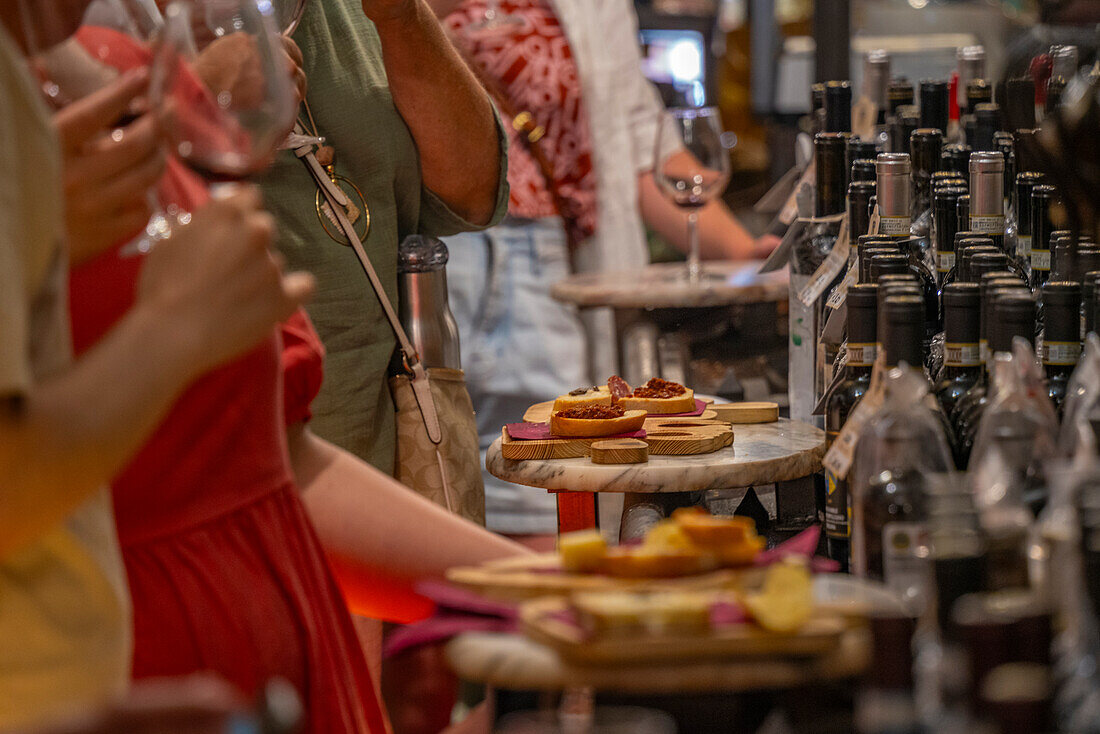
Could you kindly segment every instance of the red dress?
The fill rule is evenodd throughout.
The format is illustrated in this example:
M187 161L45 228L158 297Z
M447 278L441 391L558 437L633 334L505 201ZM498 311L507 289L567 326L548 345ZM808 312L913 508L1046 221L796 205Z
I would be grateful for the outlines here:
M156 432L112 484L118 528L134 606L135 641L134 678L215 671L249 694L275 675L295 684L306 702L307 731L317 734L382 733L387 730L351 620L302 503L291 472L286 444L280 338L274 332L261 346L236 361L201 377L182 394ZM131 307L142 259L121 257L118 247L74 271L70 281L74 343L77 352L88 350ZM287 412L300 419L308 415L308 403L320 382L320 351L308 343L316 338L301 315L292 326L296 349L289 361ZM161 190L161 197L193 211L207 197L201 182L173 161ZM80 41L101 52L106 36L84 29ZM124 69L134 65L114 55L105 60ZM132 46L119 51L134 57Z

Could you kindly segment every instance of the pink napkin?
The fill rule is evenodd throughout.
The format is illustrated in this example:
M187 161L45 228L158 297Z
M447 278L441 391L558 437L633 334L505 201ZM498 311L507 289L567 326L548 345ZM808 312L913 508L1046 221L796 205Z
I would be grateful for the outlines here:
M513 440L544 440L560 438L551 434L549 423L515 423L504 426ZM647 436L644 429L630 433L601 437L601 439L634 438L643 439Z
M675 418L698 417L707 409L707 405L703 400L695 399L695 410L692 412L673 414L651 414L649 418Z

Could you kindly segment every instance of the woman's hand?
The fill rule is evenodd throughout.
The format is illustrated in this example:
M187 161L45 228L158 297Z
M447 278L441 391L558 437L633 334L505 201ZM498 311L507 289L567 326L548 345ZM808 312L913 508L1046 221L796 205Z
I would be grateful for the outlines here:
M140 69L124 75L110 85L56 113L54 119L61 143L63 158L66 226L70 242L70 263L77 265L92 259L116 244L133 238L145 227L152 213L148 193L164 174L165 158L159 121L153 113L142 114L132 121L126 121L140 106L140 98L148 88L148 70Z

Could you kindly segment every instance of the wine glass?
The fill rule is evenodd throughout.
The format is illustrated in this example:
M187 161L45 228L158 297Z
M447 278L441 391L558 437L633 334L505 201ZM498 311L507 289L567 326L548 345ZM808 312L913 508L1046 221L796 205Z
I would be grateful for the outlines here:
M505 12L501 4L501 0L487 0L484 18L467 26L466 33L472 36L489 35L519 32L527 27L529 21L523 16L518 14Z
M723 132L718 110L714 108L675 108L667 111L658 125L655 161L655 180L664 196L687 213L689 252L687 260L687 277L692 283L701 280L701 264L698 225L698 210L722 194L730 180L729 140L733 137Z
M231 182L248 178L266 167L293 127L298 100L287 65L274 6L269 0L171 0L164 9L164 27L151 80L151 98L166 111L166 132L172 152L210 182Z

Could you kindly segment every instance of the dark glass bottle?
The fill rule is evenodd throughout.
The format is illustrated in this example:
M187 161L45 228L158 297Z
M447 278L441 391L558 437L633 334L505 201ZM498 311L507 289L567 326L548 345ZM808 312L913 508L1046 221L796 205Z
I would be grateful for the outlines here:
M825 132L834 133L852 133L851 117L852 105L852 92L850 83L846 81L830 81L825 83Z
M886 247L878 245L860 244L858 258L859 276L858 283L874 283L876 282L872 273L872 267L875 258L885 255L899 255L897 249L893 247Z
M1016 203L1017 249L1016 256L1025 266L1030 278L1032 249L1032 194L1034 186L1041 184L1044 178L1043 174L1031 171L1025 171L1017 174L1015 199Z
M1035 92L1035 82L1029 77L1008 79L1006 83L1005 101L1003 105L1004 129L1010 131L1034 128L1036 123Z
M847 362L843 379L830 394L825 410L826 444L831 446L856 405L868 389L877 348L877 330L876 315L878 286L872 285L857 285L849 288L846 301L848 310ZM841 564L841 571L847 571L849 562L850 524L847 481L826 471L825 535L828 556Z
M911 135L919 126L919 112L915 106L906 106L900 108L888 127L890 139L890 153L908 153Z
M1056 230L1050 234L1050 245L1051 261L1050 280L1067 280L1071 278L1071 274L1075 267L1075 243L1070 232L1066 230Z
M850 260L858 259L859 238L866 236L870 225L870 199L875 193L876 185L874 181L853 181L849 184L847 201L849 228L849 237L852 244Z
M1081 292L1079 283L1063 281L1059 282L1050 281L1043 285L1043 302L1045 314L1042 359L1047 379L1048 393L1060 418L1063 412L1067 386L1081 352L1080 325Z
M957 214L957 199L967 191L961 187L947 186L934 190L933 197L931 238L933 248L936 252L937 278L942 285L944 279L955 263L955 235L961 229Z
M976 151L970 158L970 209L969 230L980 233L993 239L995 246L1004 251L1005 218L1004 213L1004 158L1000 152L990 152Z
M811 111L810 115L811 123L811 134L815 136L825 131L825 85L822 83L816 83L811 86Z
M992 103L984 103L976 106L974 114L975 122L974 138L968 141L974 152L995 152L996 148L994 140L995 133L1001 129L1000 121L1001 115L999 106Z
M960 228L964 227L968 229L969 225L970 211L970 204L969 185L967 194L960 196L958 200L958 217L960 224Z
M916 567L907 553L896 553L903 536L909 540L906 550L915 545L919 536L923 535L926 516L924 480L920 473L914 470L911 461L899 460L896 466L871 476L863 492L856 497L857 505L853 514L853 554L854 571L869 578L884 581L893 588L907 588L920 582L915 576L924 572L923 568ZM884 302L886 334L880 336L884 346L888 366L895 367L903 363L922 371L919 338L924 331L923 318L924 306L919 298L911 296L889 296ZM918 440L914 427L899 421L894 423L880 439L886 443L882 452L888 456L892 453L904 454L913 451Z
M940 131L941 135L947 132L949 120L949 108L948 85L945 80L921 80L919 89L920 101L920 127L925 128L932 128Z
M850 174L850 182L864 181L875 182L877 178L875 160L872 158L868 159L858 159L852 162Z
M1050 248L1050 235L1055 229L1051 218L1052 208L1058 199L1056 187L1046 184L1035 184L1032 189L1032 212L1031 217L1032 235L1031 288L1038 290L1049 278L1051 265Z
M1083 243L1078 250L1076 259L1074 261L1074 268L1069 280L1075 281L1079 283L1083 282L1087 273L1100 270L1100 249L1090 243Z
M954 245L956 255L954 267L947 275L944 280L944 285L956 282L973 282L970 273L970 262L973 256L981 252L997 252L990 239L966 230L956 233Z
M1098 270L1086 272L1083 277L1081 285L1082 309L1082 329L1081 333L1082 339L1095 330L1096 323L1097 289L1100 284L1100 267Z
M979 352L982 365L986 365L990 358L989 343L993 329L992 315L995 296L993 292L1000 288L1017 288L1026 287L1024 283L1014 274L1008 271L1001 270L988 272L974 281L979 287L980 302L979 307Z
M888 119L897 115L899 108L906 106L910 106L914 104L914 89L912 83L902 78L895 78L889 82L887 89Z
M992 94L993 90L988 81L981 79L974 79L968 82L966 89L967 99L965 113L971 115L976 115L977 105L992 102Z
M943 142L943 135L938 129L922 128L913 132L910 142L912 189L910 197L911 225L910 232L915 241L915 247L920 257L925 258L931 246L929 236L931 221L932 176L937 173L942 162L941 153Z
M878 151L877 147L874 141L865 140L854 136L848 139L846 149L846 163L847 169L850 173L856 161L863 160L873 160L877 157ZM860 180L864 180L852 176L849 181Z
M816 174L815 183L814 218L824 218L843 213L845 208L844 173L844 159L845 137L836 133L820 133L815 138L815 162ZM791 259L792 275L801 278L807 278L814 273L831 251L839 231L839 224L834 222L815 222L807 226L802 236L795 241Z
M912 271L918 278L925 292L926 314L926 327L929 333L928 340L940 330L941 319L939 312L938 290L933 272L926 264L922 253L912 245L911 218L911 162L908 153L894 154L880 154L877 160L878 179L876 192L880 213L879 233L897 239L900 246L903 241L908 243L907 250Z
M980 345L980 300L979 285L972 283L956 283L946 287L943 292L945 331L944 364L935 387L935 394L945 415L951 416L958 401L979 379L982 368Z
M961 144L950 144L945 146L942 152L943 166L943 170L948 170L953 171L964 177L969 177L969 159L971 152L969 146Z
M1036 307L1035 301L1030 292L1021 286L991 288L987 295L992 301L992 316L989 338L990 360L995 353L1011 351L1012 340L1018 336L1034 344ZM957 402L954 421L957 445L956 462L960 470L966 469L982 417L990 398L989 365L987 361L981 380Z
M980 283L983 276L988 273L997 272L1010 272L1007 270L1009 262L1007 256L1002 252L978 252L971 258L970 265L970 275L969 282L975 282Z
M871 639L871 660L855 699L855 734L918 734L922 729L915 700L914 681L913 639L917 622L908 616L873 614L868 622Z

